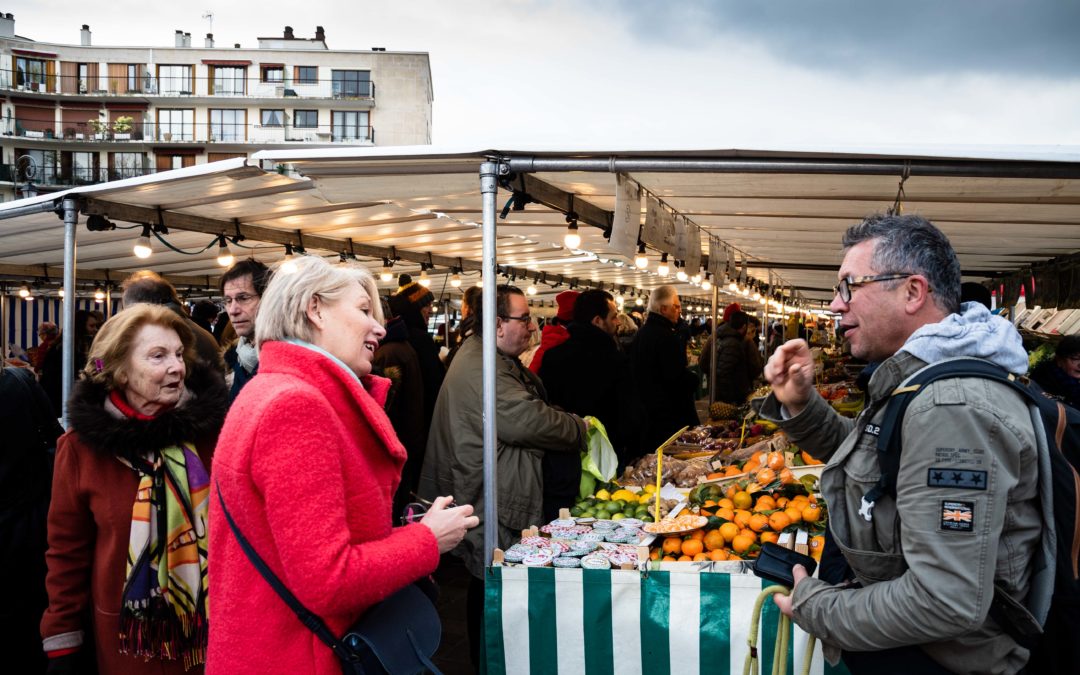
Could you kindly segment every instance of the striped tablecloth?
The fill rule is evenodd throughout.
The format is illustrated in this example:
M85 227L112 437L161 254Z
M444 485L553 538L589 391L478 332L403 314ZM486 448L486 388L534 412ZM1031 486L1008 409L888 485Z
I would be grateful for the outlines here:
M646 577L637 571L504 567L488 568L485 608L485 644L488 675L517 674L659 675L670 674L742 674L753 605L758 593L769 584L752 575L739 574L650 572ZM762 673L771 673L778 609L767 601L758 644ZM800 667L809 637L796 627L789 647L788 674ZM815 675L845 675L844 666L832 667L824 662L819 644L815 651L811 673Z

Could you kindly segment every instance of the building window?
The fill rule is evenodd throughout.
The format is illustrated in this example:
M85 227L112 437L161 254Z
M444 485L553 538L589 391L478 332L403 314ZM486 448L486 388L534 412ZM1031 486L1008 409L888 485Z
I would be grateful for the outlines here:
M34 90L45 90L46 85L47 66L45 60L34 59L22 57L16 57L16 86Z
M143 175L144 171L143 166L143 157L142 153L124 152L111 153L111 180L123 179Z
M128 92L141 92L141 86L139 74L140 66L137 64L126 64L126 79Z
M159 139L167 141L174 140L189 141L194 140L194 109L158 109Z
M284 80L284 66L261 66L261 81L268 83L282 83Z
M164 95L191 95L193 91L192 80L192 66L186 65L158 65L158 76L160 83L160 93Z
M20 157L24 155L31 157L36 168L36 174L32 180L36 183L50 185L56 184L59 170L58 152L51 150L25 150L15 149L15 155ZM18 164L18 181L25 181L29 178L25 172L26 168L30 163Z
M242 67L222 66L215 66L213 69L213 95L244 95L245 91L246 68Z
M332 140L336 141L345 140L365 140L369 139L368 112L364 111L332 111Z
M77 63L77 93L87 93L89 90L89 64L85 63Z
M210 141L225 141L232 142L245 140L245 125L246 111L241 109L211 109L209 113L210 121Z
M318 80L318 71L317 67L311 66L296 66L295 71L295 84L317 84Z
M284 126L284 110L270 109L264 109L260 111L261 125L265 127L280 127Z
M294 128L316 128L318 125L318 110L294 110Z
M370 71L352 70L332 70L333 96L338 97L370 97Z
M72 152L72 174L73 182L78 183L92 183L97 182L95 176L94 165L97 153L91 152Z

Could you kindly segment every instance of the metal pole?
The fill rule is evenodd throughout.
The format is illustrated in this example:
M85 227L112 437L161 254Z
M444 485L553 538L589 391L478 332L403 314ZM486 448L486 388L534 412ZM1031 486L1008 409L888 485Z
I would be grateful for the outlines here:
M2 368L3 360L7 358L8 352L8 341L7 337L8 331L8 315L7 292L6 286L0 286L0 368Z
M715 380L716 346L717 325L718 311L718 285L721 281L718 278L712 287L711 308L711 332L709 368L710 372L706 373L708 380L709 401L710 407L715 401L715 390L716 384Z
M498 544L496 449L497 428L496 423L496 333L495 322L496 306L496 204L498 163L488 161L481 164L480 173L482 200L482 268L483 281L482 302L482 368L484 497L483 514L484 536L484 566L491 565L494 550Z
M52 201L43 201L43 202L0 210L0 220L7 219L48 212L56 212L56 204L54 200Z
M111 285L107 284L105 288L105 313L104 311L105 321L112 317L112 308Z
M74 381L75 296L76 234L76 228L78 217L75 198L67 197L63 201L63 212L65 229L64 242L64 257L63 276L64 292L63 307L64 325L62 347L63 364L62 369L62 404L61 425L66 429L68 425L68 400Z
M769 348L769 344L771 340L771 331L769 327L769 308L773 293L774 285L774 276L771 268L768 272L768 277L767 292L764 304L765 318L764 316L765 329L765 356L766 360L771 356L771 352Z

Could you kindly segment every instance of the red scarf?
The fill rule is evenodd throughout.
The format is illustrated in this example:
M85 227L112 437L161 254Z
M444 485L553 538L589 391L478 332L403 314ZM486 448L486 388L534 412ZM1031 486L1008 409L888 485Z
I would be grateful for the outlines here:
M149 416L138 412L127 402L122 393L118 390L112 390L109 394L109 399L126 417L138 420L145 421L153 420L157 416Z

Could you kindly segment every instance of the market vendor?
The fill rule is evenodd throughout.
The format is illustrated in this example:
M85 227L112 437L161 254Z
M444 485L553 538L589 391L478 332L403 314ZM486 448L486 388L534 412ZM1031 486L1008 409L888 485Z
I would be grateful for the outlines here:
M522 529L541 524L543 487L541 465L543 455L548 452L572 453L576 459L585 447L586 427L582 418L550 406L541 380L522 365L517 357L527 349L536 325L523 292L514 286L498 286L496 301L496 392L498 545L505 550L518 540ZM473 663L479 668L484 568L491 562L484 559L484 489L482 364L483 328L482 302L479 295L472 309L475 333L466 339L450 367L437 400L420 481L419 495L428 500L442 494L452 494L457 502L473 504L481 521L479 527L471 529L453 553L462 559L472 576L467 597L467 618Z
M830 662L841 655L851 673L1020 672L1030 656L989 614L996 586L1004 596L1023 603L1029 594L1041 524L1037 499L1036 440L1026 402L1007 385L981 379L948 378L936 381L915 395L903 421L901 463L894 493L883 494L870 510L862 502L881 474L876 447L885 404L897 384L929 363L960 356L984 358L1016 374L1026 371L1027 357L1016 329L975 302L960 307L960 267L950 242L933 224L916 215L873 216L848 229L842 241L846 251L831 309L841 315L840 326L856 357L881 364L870 381L867 409L854 422L838 415L815 391L812 356L804 340L781 345L764 369L773 389L761 413L777 422L798 446L828 463L819 482L830 512L829 527L852 572L853 585L831 585L797 570L791 597L776 596L776 604L806 631L822 639Z
M1053 359L1045 361L1034 368L1030 376L1048 393L1060 399L1069 406L1080 409L1080 336L1073 335L1064 337L1057 345Z

